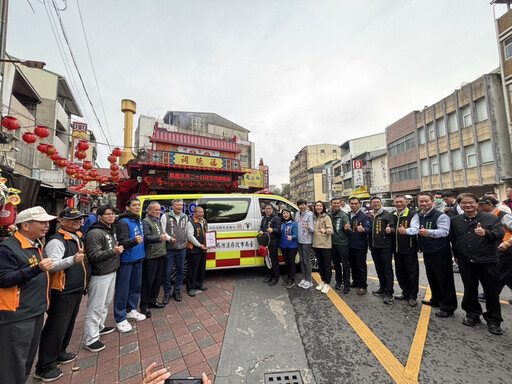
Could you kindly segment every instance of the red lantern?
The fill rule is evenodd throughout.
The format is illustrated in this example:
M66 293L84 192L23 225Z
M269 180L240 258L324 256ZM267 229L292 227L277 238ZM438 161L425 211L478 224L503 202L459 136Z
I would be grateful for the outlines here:
M122 155L122 151L121 149L116 147L112 152L113 157L114 156L119 157Z
M154 177L150 176L146 176L144 179L144 182L148 185L150 185L154 183Z
M97 174L98 175L97 171L93 170L92 170L88 173L92 178L96 178Z
M19 128L21 126L20 125L16 118L11 116L4 116L2 120L2 126L8 130L15 130Z
M45 150L44 153L48 155L49 156L50 156L57 153L57 151L53 145L48 145Z
M118 171L119 169L119 165L115 163L112 163L110 167L111 170L114 171Z
M45 153L45 149L46 150L48 146L49 145L40 143L37 147L37 150L42 153Z
M66 173L70 176L72 176L76 174L76 169L68 166L67 170L66 168Z
M86 151L84 150L80 150L75 152L75 157L79 159L84 159L87 155Z
M112 177L118 176L119 172L117 171L112 171L110 172L111 176L114 176Z
M102 184L107 183L109 179L107 178L109 177L104 176L102 177L101 177L100 181Z
M62 158L57 159L55 162L58 167L63 168L67 166L68 164L68 160L64 158L60 157Z
M51 155L50 158L51 160L56 161L60 159L61 157L59 153L55 153Z
M44 126L38 125L34 131L34 132L40 139L45 138L49 136L50 134L48 127Z
M37 141L36 135L32 132L27 132L23 134L22 139L24 141L28 144L32 144Z
M88 148L89 150L89 145L87 141L85 140L80 140L77 144L76 148L79 150L86 151Z
M113 155L109 155L111 156L108 156L107 160L111 163L116 163L117 161L117 157Z
M77 171L76 175L76 179L82 180L84 179L84 175L82 173L78 173Z
M88 170L92 169L93 167L93 165L91 161L84 161L83 164L83 169Z

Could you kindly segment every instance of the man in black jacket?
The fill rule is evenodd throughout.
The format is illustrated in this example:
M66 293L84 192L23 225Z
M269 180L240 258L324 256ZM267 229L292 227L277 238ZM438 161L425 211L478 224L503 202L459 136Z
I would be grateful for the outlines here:
M266 204L264 210L264 215L261 221L259 234L268 233L270 236L269 253L272 263L272 268L268 270L268 277L264 279L264 282L271 286L275 285L279 280L279 273L278 250L281 232L281 222L279 216L274 211L272 204Z
M46 381L54 381L63 374L57 364L64 364L72 362L77 358L77 354L66 352L72 335L75 322L83 295L86 291L88 282L90 278L90 265L84 257L84 248L80 231L83 218L88 216L74 208L68 207L59 214L60 229L50 239L45 248L45 252L54 262L51 280L51 301L46 321L41 336L38 358L34 377Z
M370 225L371 229L369 238L372 257L374 261L379 280L380 288L372 293L377 296L384 296L383 300L385 304L392 304L393 300L393 287L392 250L392 242L395 231L395 222L391 213L385 210L382 206L382 200L378 197L373 197L370 202L374 213L370 217Z
M504 235L504 231L500 221L496 216L478 211L478 199L474 194L464 193L459 196L459 203L465 214L454 217L451 222L450 233L455 260L458 264L464 287L464 294L461 307L466 311L466 316L463 321L464 325L473 326L481 322L480 317L482 309L478 300L478 286L481 282L485 294L487 312L482 314L487 323L489 332L500 336L503 332L500 327L502 320L499 299L499 273L497 248Z

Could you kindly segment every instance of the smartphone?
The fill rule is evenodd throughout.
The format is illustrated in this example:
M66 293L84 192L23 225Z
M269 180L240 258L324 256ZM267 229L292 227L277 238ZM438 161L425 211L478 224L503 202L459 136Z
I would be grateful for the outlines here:
M165 380L165 384L202 384L202 380L201 377L194 377L178 378L174 378L172 377Z

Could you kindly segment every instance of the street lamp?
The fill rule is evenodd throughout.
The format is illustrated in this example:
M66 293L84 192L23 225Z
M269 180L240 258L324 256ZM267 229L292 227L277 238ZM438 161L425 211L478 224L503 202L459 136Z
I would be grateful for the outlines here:
M20 60L4 59L0 59L0 62L17 63L25 66L29 68L43 69L46 64L46 63L40 61L28 60Z

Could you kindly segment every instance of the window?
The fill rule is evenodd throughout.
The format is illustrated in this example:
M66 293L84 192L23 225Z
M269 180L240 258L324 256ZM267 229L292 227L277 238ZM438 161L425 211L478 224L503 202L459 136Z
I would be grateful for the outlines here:
M487 110L487 105L486 100L485 98L481 98L475 102L476 116L476 122L479 122L484 121L488 119Z
M491 146L491 142L492 141L489 140L482 142L480 144L480 149L481 159L483 164L487 163L492 162L494 161L493 156L493 151Z
M394 183L418 178L417 165L416 163L411 163L402 166L390 169L390 176L391 182L395 182Z
M440 168L442 173L447 172L449 172L450 168L449 164L449 160L448 153L443 153L439 155L440 164Z
M424 176L428 176L429 174L428 160L426 159L422 159L421 162L420 166L421 168L421 175Z
M461 111L463 123L463 127L467 127L472 125L472 120L471 113L469 105L462 108Z
M418 132L418 141L420 145L423 144L425 144L426 140L425 134L425 130L422 126L422 128L419 128L417 132Z
M504 48L505 58L506 60L512 58L512 36L504 40Z
M433 156L430 158L431 164L431 174L437 174L439 173L439 169L438 156L436 155L437 156Z
M427 125L428 140L431 141L436 139L435 132L434 124L432 123L431 123Z
M448 115L447 114L448 132L451 133L455 132L458 130L457 117L456 113L452 113Z
M477 165L476 153L475 152L475 147L474 145L470 145L470 146L465 147L466 154L466 158L467 166L469 167L473 167Z
M442 137L446 135L446 131L445 120L444 118L441 118L437 120L437 135L438 137Z
M462 163L461 150L459 149L458 149L451 151L451 153L453 166L453 170L460 170L463 168Z

